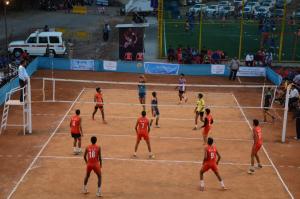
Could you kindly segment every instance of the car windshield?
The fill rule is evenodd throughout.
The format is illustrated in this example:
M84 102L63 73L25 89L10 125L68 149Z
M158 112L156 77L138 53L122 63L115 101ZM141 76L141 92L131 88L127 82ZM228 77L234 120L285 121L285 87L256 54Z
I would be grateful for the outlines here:
M258 11L261 12L263 12L267 10L264 8L259 8Z
M211 5L207 8L212 9L216 9L217 6L213 5Z
M250 11L250 9L251 8L247 7L245 8L244 9L245 13L246 12Z
M230 7L228 6L223 7L224 10L230 10Z

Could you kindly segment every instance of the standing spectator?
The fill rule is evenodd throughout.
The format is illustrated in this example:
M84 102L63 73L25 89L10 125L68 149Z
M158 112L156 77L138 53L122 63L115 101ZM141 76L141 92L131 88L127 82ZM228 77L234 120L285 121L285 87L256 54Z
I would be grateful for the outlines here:
M104 26L103 31L103 39L105 42L108 41L109 37L109 32L111 31L110 27L108 23L107 22Z
M299 93L295 85L293 84L292 83L291 89L289 93L289 103L288 107L289 105L289 110L293 109L294 107L295 109L295 103L298 102L299 98Z
M168 59L169 62L173 62L175 59L175 51L172 47L171 45L168 49L167 53Z
M185 32L188 32L190 28L190 24L188 20L186 20L184 28Z
M72 8L72 4L71 0L65 0L64 3L65 13L70 13L70 12Z
M240 66L240 61L236 58L238 57L234 57L234 59L232 59L229 65L230 71L229 81L230 80L235 80L236 78L236 76Z
M251 66L251 54L249 53L247 53L245 60L245 65L247 66Z
M299 140L300 140L300 109L299 105L298 105L294 113L294 119L296 119L296 137L294 137L294 139Z
M28 81L29 77L26 70L26 61L24 60L22 60L18 69L19 84L20 88L23 88L27 83L27 79ZM20 94L20 102L23 102L23 92L21 89ZM25 93L25 88L24 91ZM25 100L25 97L24 98Z

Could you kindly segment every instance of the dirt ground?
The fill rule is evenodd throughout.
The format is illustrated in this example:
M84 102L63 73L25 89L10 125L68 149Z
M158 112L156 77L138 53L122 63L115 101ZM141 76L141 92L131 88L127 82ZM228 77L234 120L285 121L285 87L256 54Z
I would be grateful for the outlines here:
M135 141L134 124L141 110L137 100L136 86L103 85L104 99L108 103L105 108L108 124L103 125L98 114L95 121L91 120L92 103L86 103L92 100L96 84L56 83L56 100L76 101L76 103L42 102L42 82L38 77L51 77L51 72L46 70L40 70L32 77L33 134L24 136L19 128L8 128L0 138L0 198L5 198L17 187L11 198L94 198L96 189L96 177L92 175L89 185L90 195L81 195L82 183L85 170L85 166L82 156L73 156L72 151L72 140L69 135L69 119L76 109L80 108L83 121L83 146L87 145L91 135L96 135L102 148L104 160L103 171L103 194L105 198L212 198L248 198L254 194L256 198L290 198L265 152L261 149L260 154L264 167L251 176L246 173L250 163L249 155L251 147L251 131L247 121L251 122L253 118L263 119L261 110L241 108L238 106L258 106L260 102L260 89L222 89L218 88L210 89L188 88L189 103L181 106L177 105L177 92L171 87L148 88L147 101L150 101L150 91L157 89L161 113L160 128L153 128L150 135L156 159L148 161L145 143L141 143L138 153L138 159L131 158ZM293 140L295 133L295 124L290 115L288 122L287 143L280 143L282 125L282 121L278 120L273 123L263 123L264 146L282 178L295 198L300 198L300 154L295 152L300 150L299 142ZM197 92L203 91L207 105L214 106L232 106L232 108L211 108L215 121L212 132L217 147L222 156L219 168L225 183L230 189L225 192L219 191L219 185L214 175L210 171L205 175L206 191L202 193L199 189L199 178L198 174L203 156L203 148L200 130L194 131L193 111ZM63 71L55 71L54 77L58 78L121 81L136 82L138 76L134 74L118 73L106 73ZM240 84L240 82L231 82L222 77L186 77L189 84ZM165 83L177 83L178 76L167 76L147 75L148 82ZM18 123L21 118L19 109L13 108L9 114L9 122ZM264 83L264 79L241 78L241 83ZM52 98L50 81L46 85L46 99ZM21 181L23 173L27 173ZM279 110L277 115L282 115ZM34 164L30 165L35 160Z

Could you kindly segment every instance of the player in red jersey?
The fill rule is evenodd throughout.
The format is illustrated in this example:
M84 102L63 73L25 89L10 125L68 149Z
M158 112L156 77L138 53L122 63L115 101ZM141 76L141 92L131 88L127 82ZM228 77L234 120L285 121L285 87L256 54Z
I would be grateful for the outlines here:
M96 102L95 108L93 114L92 113L92 118L94 121L94 116L99 108L100 112L101 110L102 120L105 125L106 123L107 125L106 119L105 121L104 108L103 102L104 104L103 95L101 91L101 88L97 87L96 89L96 93L94 97L94 102Z
M203 174L210 169L214 172L218 179L220 183L223 190L226 190L224 183L218 171L218 166L217 166L221 158L221 157L217 150L215 146L213 146L213 138L209 137L207 143L207 145L204 150L204 154L203 165L200 171L200 190L203 191L204 191L204 185ZM217 161L216 158L216 157L218 157Z
M86 175L84 179L84 186L83 191L85 194L88 193L87 189L87 185L90 175L91 171L93 170L96 174L98 178L98 188L96 196L101 197L102 195L101 191L102 177L101 173L102 161L101 150L100 146L96 145L97 139L94 135L92 138L91 136L91 145L88 146L85 151L84 156L84 160L87 166L86 171Z
M72 116L71 119L70 123L71 135L72 136L74 140L73 144L73 148L74 154L78 154L81 153L81 138L83 135L81 123L80 110L78 109L75 111L76 115ZM78 149L77 146L77 141L78 143Z
M137 152L139 144L142 138L146 141L149 153L149 158L154 158L154 154L152 154L151 150L151 146L149 137L150 129L150 124L148 119L146 116L146 111L142 111L141 115L143 116L139 118L138 119L136 123L135 129L137 136L136 144L135 147L135 151L133 157L137 157Z
M202 127L200 128L203 128L203 133L202 131L204 146L207 142L207 140L208 134L212 127L213 121L212 115L210 113L210 109L206 108L205 110L206 116L204 120L204 123Z
M255 171L254 162L254 158L256 158L258 164L257 166L258 168L262 168L262 166L260 162L260 159L258 155L258 152L262 146L263 141L262 138L262 130L260 126L259 125L259 121L256 119L254 119L253 122L253 130L252 128L253 134L253 138L254 142L252 147L251 156L251 165L248 171L249 174L253 174Z

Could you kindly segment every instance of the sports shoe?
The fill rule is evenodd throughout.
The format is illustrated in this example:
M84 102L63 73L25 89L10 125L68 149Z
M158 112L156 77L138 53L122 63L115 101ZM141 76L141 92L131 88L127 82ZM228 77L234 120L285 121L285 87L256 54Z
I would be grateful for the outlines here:
M149 159L155 159L155 155L154 154L150 154L149 157Z
M83 190L83 194L87 194L88 192L87 188L84 187Z
M154 127L159 128L160 128L160 125L157 125Z
M255 170L253 168L249 168L248 173L249 174L254 174Z
M204 186L200 186L200 191L204 191Z
M102 193L101 192L97 192L96 195L98 197L102 197Z
M257 168L261 168L260 169L263 167L261 166L263 165L259 164L258 163Z
M137 154L135 152L132 156L133 158L137 158Z
M195 127L191 130L197 130L197 127Z

